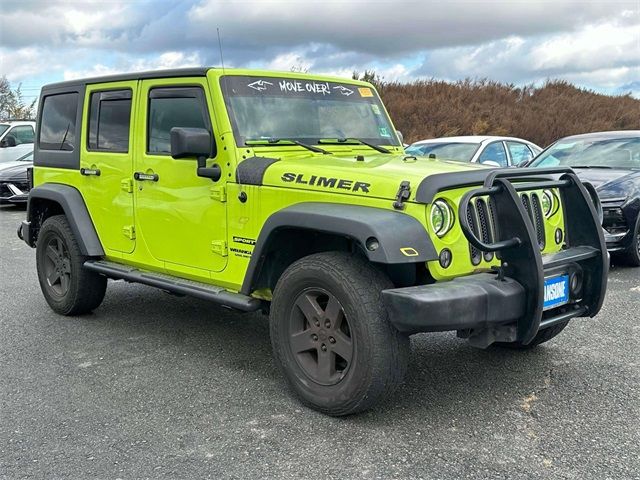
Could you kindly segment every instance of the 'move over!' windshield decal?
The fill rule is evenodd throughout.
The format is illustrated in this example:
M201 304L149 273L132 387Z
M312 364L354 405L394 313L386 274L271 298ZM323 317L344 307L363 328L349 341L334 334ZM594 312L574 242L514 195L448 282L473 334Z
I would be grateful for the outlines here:
M267 77L259 78L251 76L227 76L222 78L224 93L231 96L241 95L296 96L320 98L325 97L333 100L346 99L352 101L361 99L369 103L377 101L372 89L368 87L360 87L356 85L314 80Z

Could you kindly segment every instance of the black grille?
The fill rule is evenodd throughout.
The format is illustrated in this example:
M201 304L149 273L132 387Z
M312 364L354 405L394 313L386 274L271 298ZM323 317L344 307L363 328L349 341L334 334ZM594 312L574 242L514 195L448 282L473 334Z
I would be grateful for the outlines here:
M468 222L473 232L479 240L485 243L494 243L500 240L500 235L498 230L497 211L496 205L492 197L488 197L470 201L467 216ZM524 207L535 228L538 245L541 250L545 247L545 234L544 215L542 211L541 202L538 193L526 194L521 194L521 199ZM469 245L471 263L475 266L479 264L483 259L488 262L494 259L494 253L490 252L483 252L471 245ZM500 258L499 252L496 252L495 257Z

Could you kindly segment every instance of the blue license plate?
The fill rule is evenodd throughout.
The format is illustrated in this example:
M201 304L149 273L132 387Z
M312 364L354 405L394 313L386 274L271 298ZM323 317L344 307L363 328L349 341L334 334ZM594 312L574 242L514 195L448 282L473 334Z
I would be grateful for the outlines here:
M544 298L543 309L546 310L565 304L569 302L569 279L568 275L563 275L544 279Z

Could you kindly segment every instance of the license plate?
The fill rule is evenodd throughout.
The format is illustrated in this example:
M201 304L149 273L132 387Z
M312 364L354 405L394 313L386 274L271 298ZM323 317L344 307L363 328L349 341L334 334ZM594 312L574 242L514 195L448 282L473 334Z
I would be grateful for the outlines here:
M565 304L569 302L569 279L568 275L563 275L544 279L544 298L543 309L546 310Z

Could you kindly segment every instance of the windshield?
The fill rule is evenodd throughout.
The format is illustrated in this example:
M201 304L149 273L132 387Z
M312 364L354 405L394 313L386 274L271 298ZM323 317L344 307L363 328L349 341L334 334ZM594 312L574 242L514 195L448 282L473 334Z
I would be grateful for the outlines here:
M308 144L318 144L320 139L356 139L377 145L400 146L399 141L375 91L367 87L359 87L355 85L304 79L290 79L270 77L236 76L226 76L221 79L226 104L238 146L244 146L247 141L278 139L294 140Z
M470 162L474 154L477 150L480 144L478 143L466 143L444 142L442 143L433 143L412 145L405 150L407 154L423 156L435 155L435 158L439 159L452 160L462 162Z
M8 129L10 125L6 124L0 124L0 135L1 135Z
M532 162L531 167L553 167L558 166L604 168L620 168L625 169L640 168L640 137L633 138L621 138L602 140L561 140L542 153Z

